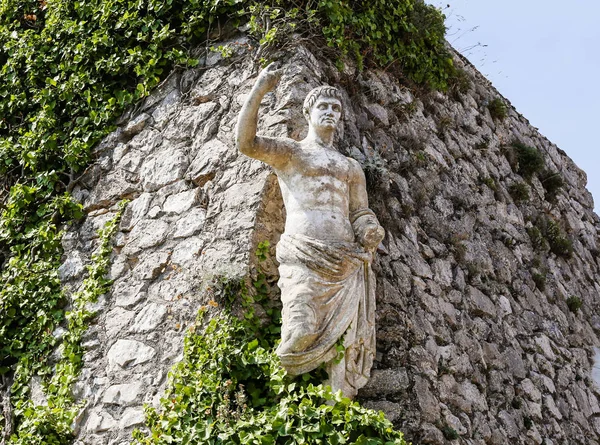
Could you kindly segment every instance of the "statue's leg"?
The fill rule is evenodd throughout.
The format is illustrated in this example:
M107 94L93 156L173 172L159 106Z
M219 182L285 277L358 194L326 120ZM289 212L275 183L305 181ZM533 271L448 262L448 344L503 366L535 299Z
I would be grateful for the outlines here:
M306 300L302 295L296 295L283 309L282 342L277 351L282 354L287 353L300 352L305 350L312 345L317 337L317 322L316 313L314 309Z

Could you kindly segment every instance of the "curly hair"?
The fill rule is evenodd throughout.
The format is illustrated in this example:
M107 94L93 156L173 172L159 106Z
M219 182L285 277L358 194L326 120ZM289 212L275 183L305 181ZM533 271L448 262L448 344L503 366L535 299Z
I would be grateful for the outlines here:
M317 87L310 91L306 97L304 102L303 109L305 116L309 114L311 109L314 105L319 97L326 97L338 99L342 103L342 98L340 90L336 88L329 85L325 85L323 86Z

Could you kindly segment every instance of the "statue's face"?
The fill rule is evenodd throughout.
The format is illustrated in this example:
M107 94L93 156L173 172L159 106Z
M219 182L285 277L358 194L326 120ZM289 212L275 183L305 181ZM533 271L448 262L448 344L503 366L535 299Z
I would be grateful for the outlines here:
M310 124L317 128L335 129L340 119L342 110L342 104L338 99L330 97L321 96L317 99L310 112L309 119Z

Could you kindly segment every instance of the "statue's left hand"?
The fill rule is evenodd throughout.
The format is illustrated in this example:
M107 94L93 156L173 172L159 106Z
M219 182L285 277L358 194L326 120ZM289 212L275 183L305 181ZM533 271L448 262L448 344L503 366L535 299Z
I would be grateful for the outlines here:
M364 248L368 250L372 250L376 249L385 236L385 232L383 228L378 224L369 224L364 227L363 232L360 236L359 239Z

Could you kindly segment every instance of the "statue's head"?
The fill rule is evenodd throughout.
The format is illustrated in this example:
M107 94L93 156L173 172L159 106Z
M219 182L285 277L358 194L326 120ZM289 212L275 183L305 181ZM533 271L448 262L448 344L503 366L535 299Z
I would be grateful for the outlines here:
M341 117L342 109L342 98L339 89L326 85L314 89L309 92L304 101L303 110L304 115L310 125L316 127L335 129Z

